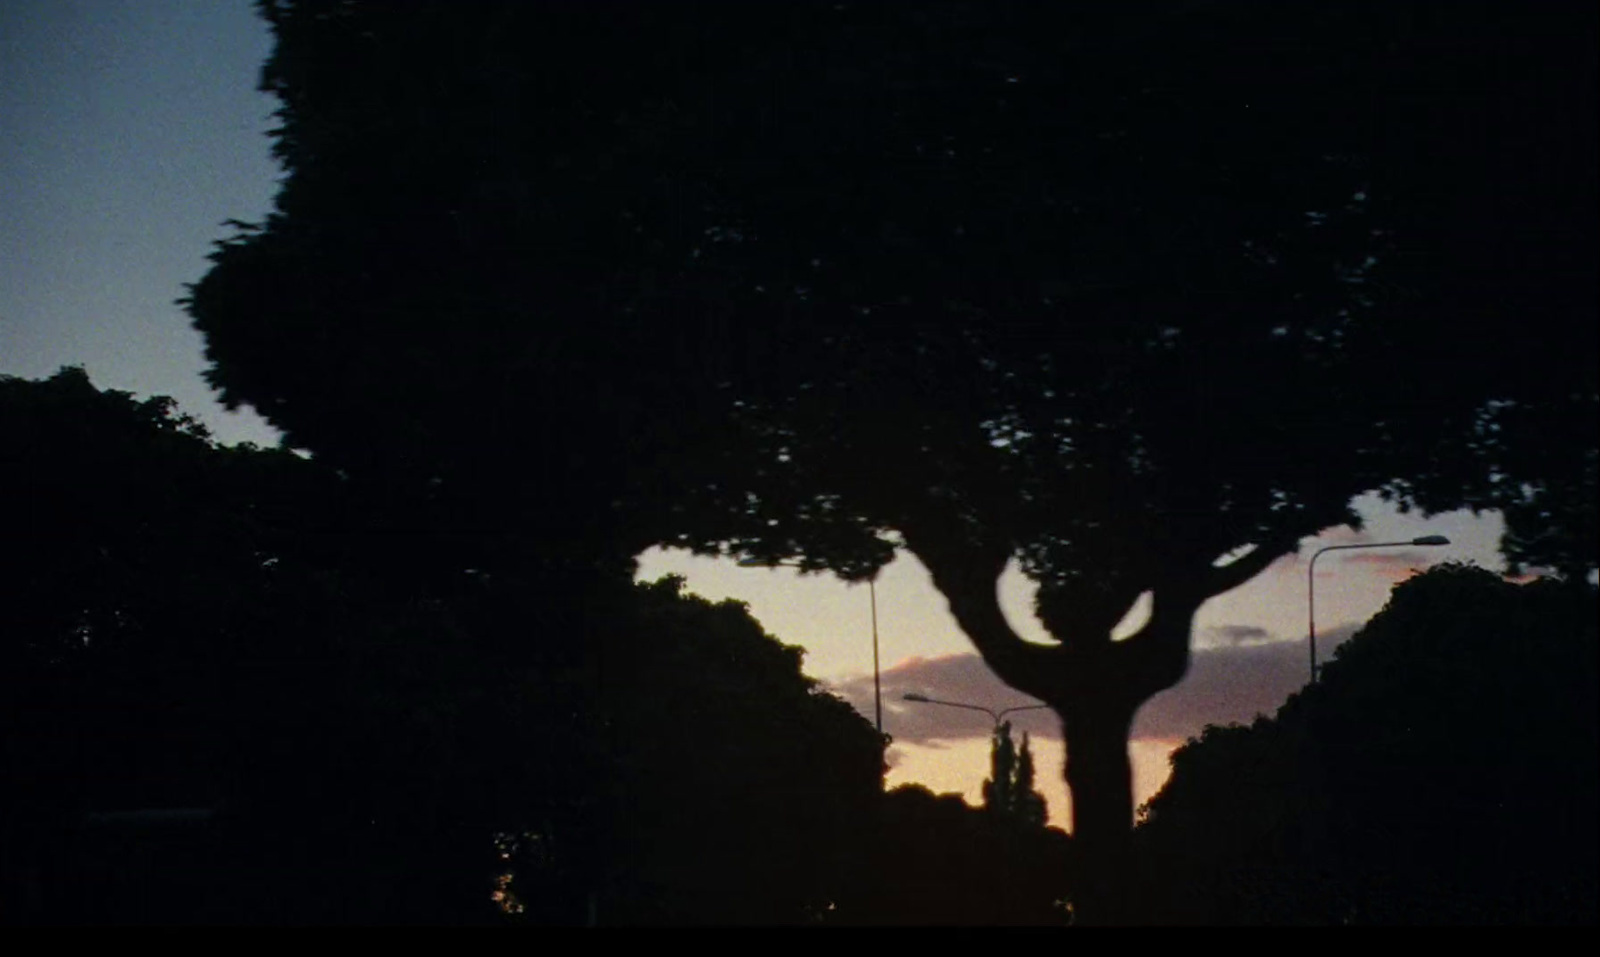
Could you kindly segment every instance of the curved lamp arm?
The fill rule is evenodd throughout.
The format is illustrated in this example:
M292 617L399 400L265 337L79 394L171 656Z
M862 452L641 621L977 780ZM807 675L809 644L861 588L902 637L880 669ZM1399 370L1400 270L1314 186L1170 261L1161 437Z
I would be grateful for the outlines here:
M1325 546L1314 553L1308 565L1308 633L1311 683L1315 683L1318 678L1318 669L1316 649L1314 609L1314 570L1316 559L1326 552L1334 550L1359 549L1406 546L1441 546L1450 544L1450 540L1444 535L1428 535L1405 541Z
M1011 713L1022 711L1049 708L1048 704L1038 704L1015 706L998 711L982 706L936 699L917 693L907 693L902 695L903 700L921 703L928 703L983 712L991 717L995 727L998 728L1004 716Z

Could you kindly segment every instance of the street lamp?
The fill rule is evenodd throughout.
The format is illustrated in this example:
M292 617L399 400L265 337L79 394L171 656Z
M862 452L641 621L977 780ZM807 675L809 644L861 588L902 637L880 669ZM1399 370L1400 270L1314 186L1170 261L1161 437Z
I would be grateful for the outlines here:
M877 629L875 591L875 578L868 579L871 610L875 720L876 731L881 735L883 730L882 720L881 689L878 634ZM736 563L741 567L774 567L778 566L801 567L800 563L785 561L769 561L753 558L745 558Z
M1311 683L1318 681L1318 670L1316 650L1314 612L1314 568L1316 559L1323 553L1331 550L1375 548L1405 546L1441 546L1450 544L1449 539L1442 535L1428 535L1405 541L1363 544L1335 545L1323 547L1313 554L1308 567L1308 596L1309 644Z
M996 734L1004 716L1014 712L1039 709L1050 707L1046 704L1039 704L1016 706L1004 709L997 712L992 709L981 706L933 699L915 692L903 694L903 700L920 703L929 703L984 712L990 716L993 721Z

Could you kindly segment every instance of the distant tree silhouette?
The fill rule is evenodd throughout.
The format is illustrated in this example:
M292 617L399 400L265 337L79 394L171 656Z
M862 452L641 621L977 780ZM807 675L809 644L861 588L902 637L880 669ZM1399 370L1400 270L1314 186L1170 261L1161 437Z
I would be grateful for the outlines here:
M55 728L62 750L51 759L65 775L45 775L54 783L92 771L69 795L52 794L61 810L121 806L121 802L205 802L211 799L201 769L219 760L212 724L230 692L219 684L217 668L249 627L238 607L265 590L288 543L274 523L301 491L316 484L302 462L286 452L212 447L202 426L163 396L139 401L127 393L96 390L82 369L68 367L40 383L0 376L0 497L6 512L7 546L0 554L0 577L9 587L0 615L7 706L14 706L12 730L33 725L28 706L45 698L71 704L76 717ZM67 740L91 729L106 736L104 746L85 752Z
M1013 796L1016 806L1017 816L1026 823L1038 827L1044 826L1048 816L1048 808L1043 794L1034 788L1035 768L1028 733L1024 731L1018 758Z
M695 16L664 4L438 7L303 0L262 4L278 38L263 84L283 102L274 148L287 173L274 213L223 243L189 303L225 402L253 404L291 439L429 530L421 560L452 568L536 568L547 605L568 607L567 647L597 639L583 622L589 574L621 577L630 556L656 543L764 557L863 579L904 546L928 567L958 622L1002 680L1052 705L1063 718L1076 835L1091 874L1076 902L1090 921L1117 921L1133 808L1126 734L1139 705L1184 675L1193 612L1325 527L1354 522L1350 499L1375 489L1420 507L1507 507L1513 558L1593 569L1594 409L1594 11L1588 4L1466 9L1435 17L1427 4L1356 3L1315 11L1229 3L1089 9L987 3L738 5ZM1023 643L1000 614L994 583L1013 559L1039 586L1036 609L1057 645ZM1154 612L1137 635L1112 643L1109 632L1146 591Z
M507 722L489 706L504 671L482 658L433 596L382 584L362 558L377 549L340 529L342 485L334 475L285 451L218 447L165 396L146 400L95 388L81 369L66 369L42 383L0 377L0 491L9 536L0 571L9 588L0 619L3 648L6 844L34 903L7 919L83 922L459 920L488 914L486 883L490 866L487 832L508 789L490 785L505 761L486 747L462 747ZM115 816L149 808L205 811L203 832ZM473 822L478 840L441 821ZM110 823L84 828L107 811Z
M982 791L984 808L998 814L1009 814L1014 804L1012 790L1015 784L1017 758L1015 746L1010 736L1010 726L1008 722L997 726L991 737L991 775L983 783Z
M827 920L847 894L882 793L882 741L866 720L801 673L801 649L777 643L736 603L713 604L683 593L681 578L615 588L589 614L593 640L555 666L502 636L554 625L529 579L509 573L399 574L349 482L287 451L218 447L169 400L96 389L80 368L37 382L0 376L0 504L8 534L0 565L8 600L0 606L0 747L0 862L6 922L484 923L511 916L547 923L812 923ZM518 916L492 907L497 872L503 901L520 901ZM196 810L190 821L122 812Z
M710 602L683 592L683 580L672 576L635 586L635 611L595 649L599 723L592 740L602 763L599 817L605 865L594 888L594 919L605 925L805 924L827 921L844 897L882 794L883 741L863 717L801 672L802 649L772 639L739 601ZM542 895L537 872L517 876L511 887L527 902Z
M991 771L982 788L984 808L995 816L1027 826L1043 828L1047 817L1045 797L1034 789L1035 770L1027 733L1023 733L1020 751L1012 740L1010 722L1005 722L996 726L991 741Z
M1174 754L1170 783L1144 807L1138 835L1155 919L1189 923L1415 924L1590 923L1600 902L1595 853L1600 792L1592 756L1599 745L1596 596L1589 585L1538 581L1518 587L1477 568L1445 564L1398 586L1385 609L1340 649L1321 681L1249 727L1212 728Z

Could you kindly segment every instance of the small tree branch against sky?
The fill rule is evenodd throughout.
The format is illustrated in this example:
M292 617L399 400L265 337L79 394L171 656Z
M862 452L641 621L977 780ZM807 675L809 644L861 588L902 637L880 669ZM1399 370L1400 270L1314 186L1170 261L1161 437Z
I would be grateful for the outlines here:
M902 548L916 554L985 662L1007 683L1050 704L1063 719L1077 842L1105 879L1085 886L1080 914L1114 922L1133 808L1126 736L1139 705L1185 675L1194 612L1326 527L1357 522L1350 500L1373 490L1425 508L1505 507L1520 559L1554 558L1572 575L1593 569L1593 524L1595 371L1593 10L1563 5L1464 11L1436 20L1413 4L1347 4L1314 11L1226 3L1158 9L981 3L738 5L701 16L666 4L436 7L275 1L262 6L279 39L263 83L284 102L275 148L287 174L275 213L222 245L189 302L225 401L252 404L290 438L397 500L424 500L484 561L615 569L650 544L672 544L868 578ZM1013 559L1038 585L1036 611L1055 643L1023 642L1000 612L995 585ZM1124 641L1110 632L1145 593L1151 616Z

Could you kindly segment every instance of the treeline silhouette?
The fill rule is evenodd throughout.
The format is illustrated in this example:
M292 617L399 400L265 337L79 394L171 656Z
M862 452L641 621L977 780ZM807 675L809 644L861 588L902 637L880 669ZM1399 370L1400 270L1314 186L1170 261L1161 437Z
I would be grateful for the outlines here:
M883 741L861 716L801 673L801 649L776 642L737 602L713 603L685 594L677 578L579 594L586 640L567 640L575 612L551 606L526 580L471 570L394 577L395 556L338 476L290 452L215 445L168 401L97 390L79 368L40 382L0 377L0 498L12 505L0 573L10 586L0 612L4 915L8 923L393 923L718 924L1062 922L1067 850L1062 832L997 825L956 798L883 791Z
M1474 566L1445 564L1398 585L1385 608L1339 650L1318 681L1251 726L1212 727L1173 755L1173 777L1145 807L1135 834L1145 886L1146 920L1156 924L1593 924L1600 914L1600 825L1596 754L1600 752L1600 682L1595 588L1587 584L1539 580L1517 586Z
M12 584L2 615L4 899L7 922L1068 924L1076 870L1070 841L1027 803L980 810L913 786L883 794L883 742L863 718L801 673L801 650L767 636L742 605L687 596L676 578L581 595L590 642L504 642L498 631L552 626L527 583L470 570L395 586L339 477L290 452L215 445L168 401L97 390L77 368L41 382L0 377L0 495L16 507L0 573ZM1517 586L1472 566L1444 565L1398 586L1388 606L1334 656L1320 681L1250 727L1212 728L1175 754L1173 779L1144 809L1136 837L1140 922L1292 924L1589 922L1596 913L1597 610L1593 585L1544 579ZM1031 771L997 734L991 776L1034 802Z

